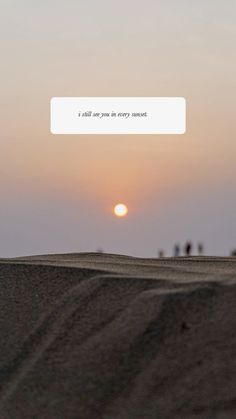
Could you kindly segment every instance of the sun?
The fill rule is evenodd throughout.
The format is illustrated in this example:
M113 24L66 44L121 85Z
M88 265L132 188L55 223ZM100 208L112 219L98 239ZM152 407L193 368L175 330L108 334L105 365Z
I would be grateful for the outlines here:
M125 217L128 213L128 208L125 204L121 203L119 203L114 206L114 214L118 217Z

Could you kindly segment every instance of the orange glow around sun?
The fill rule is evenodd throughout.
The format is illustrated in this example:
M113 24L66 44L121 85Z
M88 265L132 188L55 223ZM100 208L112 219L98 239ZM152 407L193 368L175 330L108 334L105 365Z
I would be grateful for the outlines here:
M126 205L122 203L117 203L119 204L116 204L113 210L115 215L118 217L125 217L128 213L128 209Z

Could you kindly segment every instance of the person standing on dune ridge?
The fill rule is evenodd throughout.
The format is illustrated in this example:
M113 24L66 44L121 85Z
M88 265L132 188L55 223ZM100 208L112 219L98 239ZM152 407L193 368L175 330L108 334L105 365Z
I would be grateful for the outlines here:
M175 244L173 253L174 257L179 257L180 255L180 245L179 244Z
M187 241L185 245L184 252L185 250L185 255L187 256L191 256L192 250L192 246L193 248L191 241Z
M198 255L201 256L203 255L204 251L204 247L203 243L199 242L201 243L198 243Z

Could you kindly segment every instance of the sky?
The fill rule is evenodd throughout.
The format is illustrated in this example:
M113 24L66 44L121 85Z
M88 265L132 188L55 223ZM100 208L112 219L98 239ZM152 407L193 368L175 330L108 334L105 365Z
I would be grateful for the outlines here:
M187 240L204 241L207 254L226 255L236 246L236 124L235 120L236 66L236 0L128 0L124 1L104 0L42 0L38 3L27 0L0 0L1 104L0 147L0 257L63 252L92 251L102 248L107 252L155 257L162 247L170 256L175 242L182 244ZM184 96L187 101L187 133L182 136L143 135L103 136L55 136L50 133L50 99L55 96ZM119 220L113 216L112 207L119 202L124 202L129 208L128 216Z

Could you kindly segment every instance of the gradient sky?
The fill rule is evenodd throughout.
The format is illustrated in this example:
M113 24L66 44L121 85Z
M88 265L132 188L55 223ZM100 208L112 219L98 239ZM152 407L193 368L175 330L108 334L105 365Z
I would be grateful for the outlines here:
M94 251L100 246L109 252L129 253L134 255L155 256L158 248L164 248L170 255L172 246L176 241L183 243L188 239L205 242L207 253L227 255L236 245L236 124L235 119L236 75L236 0L128 0L124 1L104 0L42 0L38 3L27 0L0 0L1 102L0 171L0 257L53 252ZM49 104L52 96L185 96L188 104L187 134L183 136L52 136L49 131ZM115 219L111 208L120 200L129 206L129 216L125 219Z

